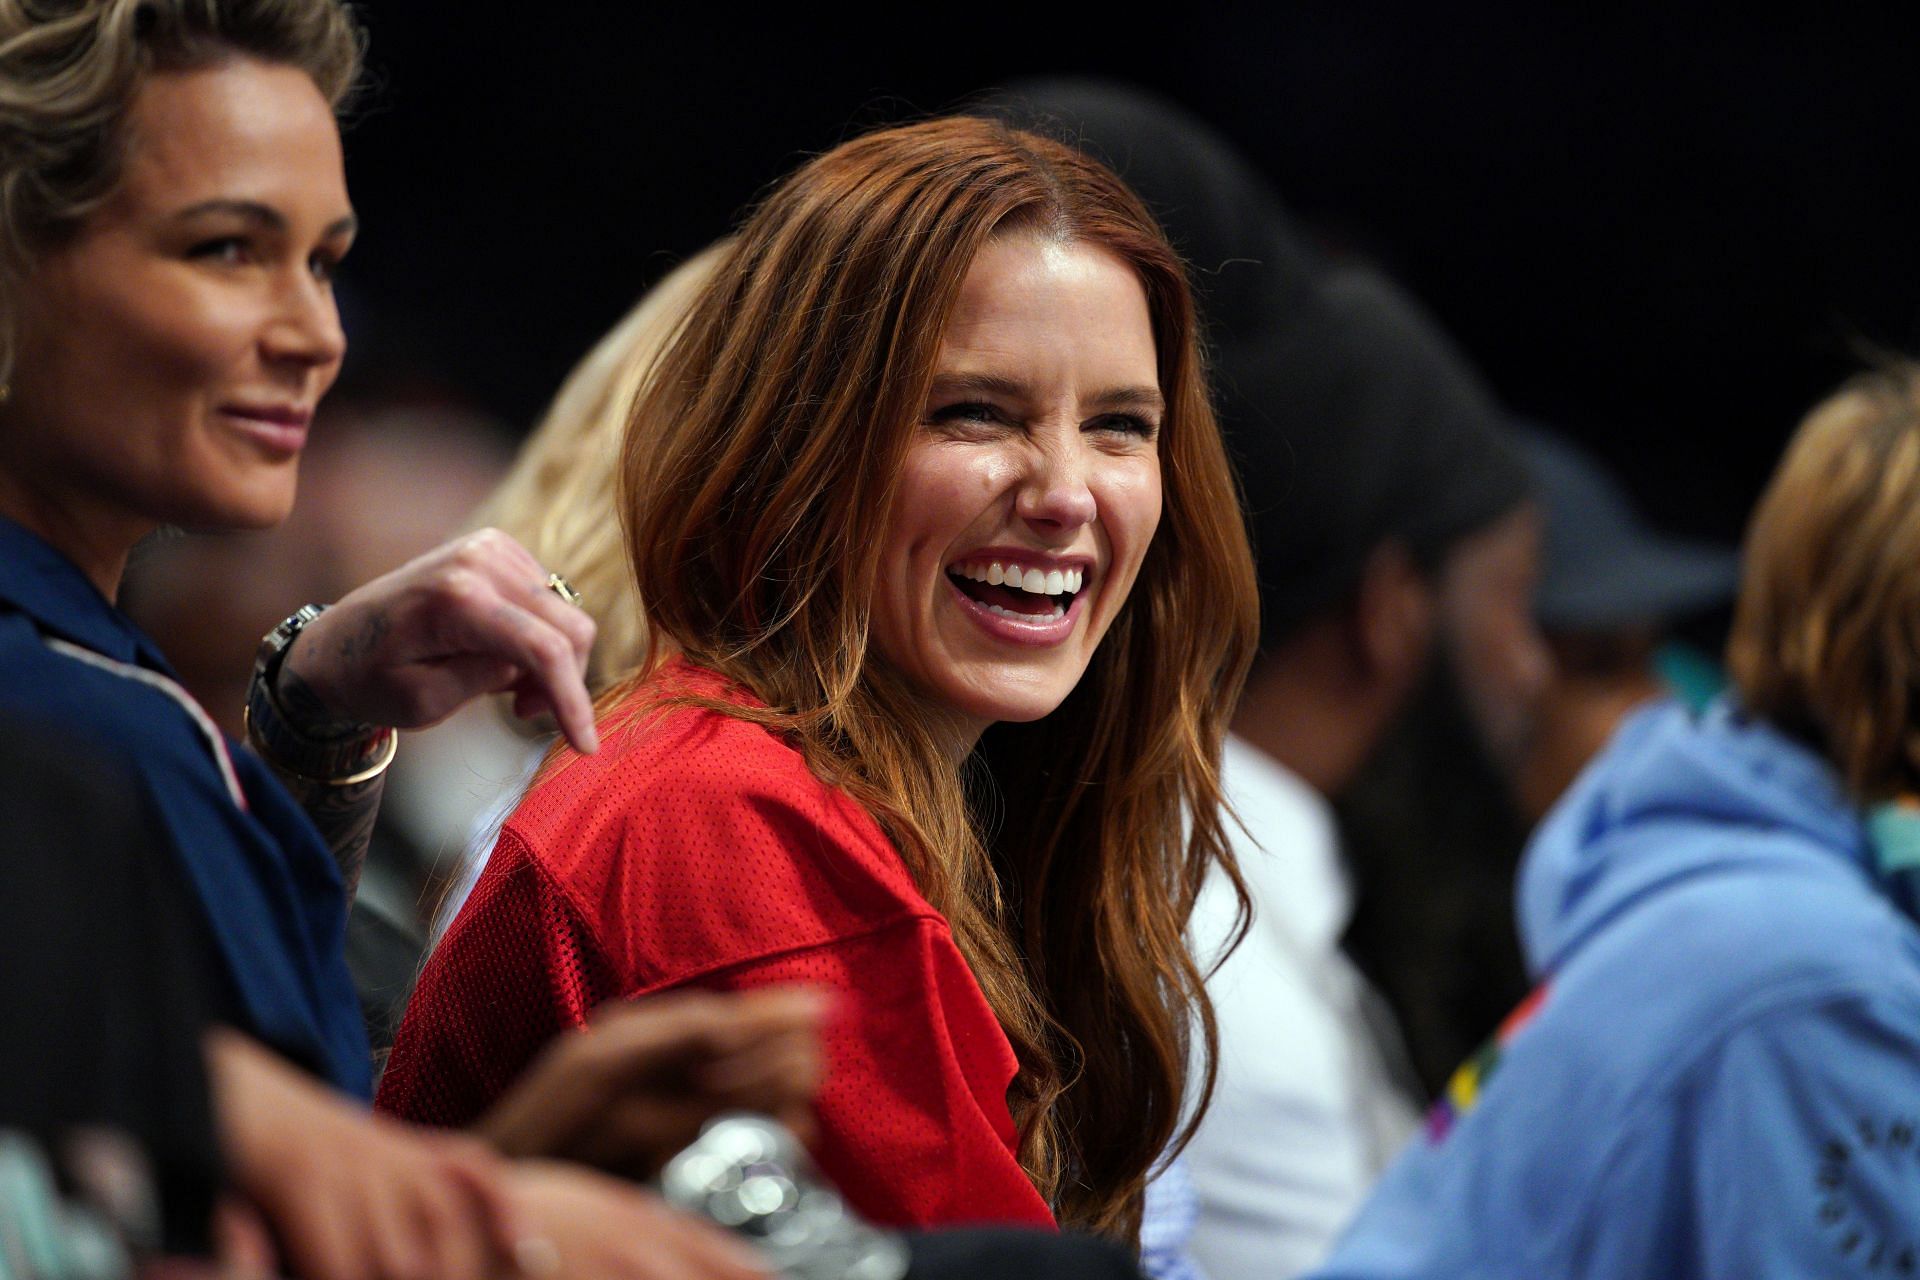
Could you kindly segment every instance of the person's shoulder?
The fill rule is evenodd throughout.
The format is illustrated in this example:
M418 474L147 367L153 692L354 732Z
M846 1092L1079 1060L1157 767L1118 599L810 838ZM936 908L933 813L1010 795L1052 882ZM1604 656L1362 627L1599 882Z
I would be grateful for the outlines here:
M1569 1131L1613 1132L1650 1108L1655 1119L1753 1029L1865 1006L1920 1009L1920 934L1863 872L1835 851L1808 847L1803 858L1785 856L1716 864L1652 888L1601 925L1550 973L1525 1029L1503 1045L1498 1086L1492 1091L1534 1122L1528 1099L1549 1099Z
M629 693L603 717L603 745L593 757L567 753L546 769L510 821L536 850L552 848L554 836L613 821L631 834L650 833L668 840L677 827L784 818L856 847L887 843L870 816L841 791L814 775L801 752L774 730L736 711L751 713L759 704L710 680L654 679Z
M720 706L659 699L657 688L643 688L614 710L600 752L564 762L538 783L506 825L528 859L592 926L620 970L670 982L673 968L735 963L860 935L914 918L938 919L875 819L846 793L815 776L798 750L769 728L732 712L733 699Z
M1514 1263L1497 1274L1560 1274L1579 1250L1620 1249L1671 1216L1691 1189L1671 1181L1686 1170L1682 1152L1737 1150L1755 1134L1780 1129L1799 1109L1838 1125L1852 1102L1912 1098L1920 1059L1920 933L1843 853L1782 832L1755 830L1728 841L1725 859L1698 859L1690 874L1653 882L1629 896L1545 977L1539 989L1450 1083L1419 1139L1322 1277L1386 1273L1382 1259L1420 1256L1434 1265L1394 1274L1494 1274L1489 1258ZM1802 1172L1810 1184L1821 1157L1810 1147ZM1612 1270L1638 1275L1644 1258Z
M0 610L0 710L12 715L23 732L37 726L64 739L101 761L119 761L134 766L138 776L156 780L178 773L197 773L192 767L205 752L204 737L182 705L140 668L108 659L42 634L30 618L19 612Z
M1596 939L1593 949L1615 967L1636 966L1665 972L1678 988L1694 992L1702 1003L1730 1011L1744 1005L1845 993L1916 991L1920 976L1920 932L1860 867L1833 851L1808 849L1805 858L1714 869L1672 884L1623 918L1615 936Z
M51 645L29 616L16 611L0 609L0 690L0 708L30 719L55 720L68 725L68 733L78 738L96 737L137 720L141 697L125 698L136 686L133 681Z

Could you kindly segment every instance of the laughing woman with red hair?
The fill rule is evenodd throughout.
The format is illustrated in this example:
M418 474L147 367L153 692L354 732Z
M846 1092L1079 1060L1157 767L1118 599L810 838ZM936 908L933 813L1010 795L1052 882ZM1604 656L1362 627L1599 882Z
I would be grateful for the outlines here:
M608 998L806 982L838 993L817 1113L819 1158L859 1209L883 1223L1051 1222L1133 1241L1148 1171L1183 1134L1189 1028L1211 1042L1211 1012L1182 934L1196 891L1213 864L1230 864L1217 787L1217 754L1256 630L1252 567L1230 472L1208 403L1182 266L1142 204L1105 168L1062 145L982 119L944 119L873 133L809 162L748 217L633 405L622 460L620 516L646 617L648 659L601 701L602 752L587 758L562 750L504 830L488 869L424 973L383 1082L382 1106L441 1124L478 1115L542 1043Z

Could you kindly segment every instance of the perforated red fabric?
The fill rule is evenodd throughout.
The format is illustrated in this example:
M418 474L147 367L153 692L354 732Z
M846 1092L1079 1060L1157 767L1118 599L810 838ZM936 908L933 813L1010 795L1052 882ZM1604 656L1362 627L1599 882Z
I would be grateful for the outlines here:
M688 986L724 990L802 981L842 993L824 1036L827 1071L817 1102L819 1163L860 1211L883 1225L924 1226L997 1221L1051 1226L1051 1215L1014 1157L1016 1135L1004 1098L1017 1066L1013 1052L940 916L920 894L870 814L813 776L798 753L761 728L712 711L677 709L608 733L599 754L574 761L534 789L506 825L480 882L422 974L383 1077L378 1106L419 1122L459 1126L477 1117L552 1034L584 1024L596 1003ZM672 667L659 678L714 689L710 676Z

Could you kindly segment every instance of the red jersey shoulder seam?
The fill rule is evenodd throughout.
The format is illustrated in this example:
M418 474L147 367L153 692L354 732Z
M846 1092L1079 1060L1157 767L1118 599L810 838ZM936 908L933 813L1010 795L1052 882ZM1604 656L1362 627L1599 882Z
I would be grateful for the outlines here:
M704 968L675 975L671 980L630 988L622 984L623 998L633 998L647 993L673 989L724 972L869 938L904 925L926 925L952 943L950 923L924 898L918 906L906 906L902 910L854 929L787 945L719 959ZM503 841L510 831L523 861L546 889L561 900L571 921L579 928L594 957L612 971L617 969L609 959L611 953L601 940L593 915L578 901L570 885L547 866L542 851L532 839L508 824L501 829ZM845 802L859 809L848 797ZM840 794L828 787L829 795Z
M489 866L483 870L483 876L510 839L521 862L521 868L532 874L542 887L558 899L576 929L579 942L592 958L608 969L612 967L608 961L609 951L603 944L594 921L581 907L562 881L552 873L532 841L509 820L502 827L489 858ZM436 945L435 950L449 946L465 929L475 914L462 908ZM468 902L479 892L480 885L476 884Z
M865 928L793 946L769 949L757 954L714 963L703 969L677 975L669 981L637 986L622 991L621 999L635 999L677 989L736 970L867 940L903 928L928 931L952 943L950 927L944 917L930 911L903 913Z

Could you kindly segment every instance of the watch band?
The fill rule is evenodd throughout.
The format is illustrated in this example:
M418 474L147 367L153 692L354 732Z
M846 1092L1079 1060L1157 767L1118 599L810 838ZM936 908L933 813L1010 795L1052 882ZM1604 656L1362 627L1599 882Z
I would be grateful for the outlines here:
M248 742L273 766L304 781L345 787L368 781L382 773L397 753L397 733L369 724L348 724L344 730L323 735L305 732L286 714L273 690L282 664L295 638L327 609L326 605L305 604L264 635L257 649L243 716Z

